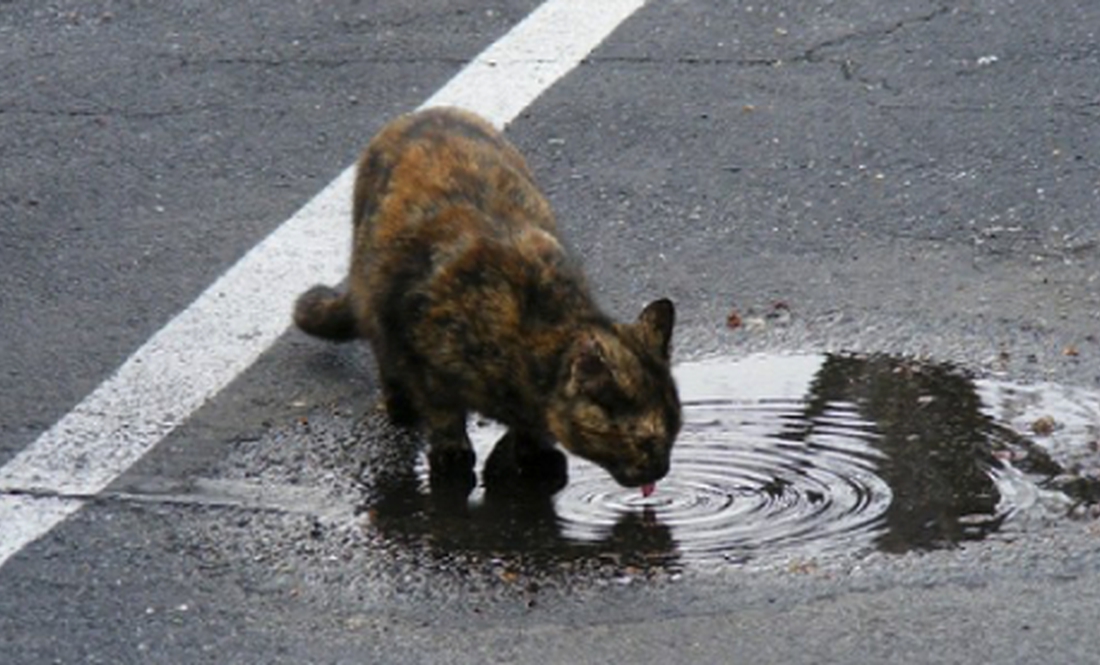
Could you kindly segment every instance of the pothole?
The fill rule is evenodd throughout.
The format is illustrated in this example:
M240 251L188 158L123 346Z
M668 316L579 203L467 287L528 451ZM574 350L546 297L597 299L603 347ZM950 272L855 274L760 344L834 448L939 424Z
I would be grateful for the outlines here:
M828 354L716 359L682 364L675 369L684 409L684 427L674 449L671 470L650 498L619 486L600 468L571 456L568 486L555 494L492 495L478 488L464 501L430 495L423 460L408 474L366 475L372 523L385 536L440 551L523 557L547 562L585 558L663 566L782 557L810 557L878 550L892 552L939 548L1016 531L1033 520L1048 520L1086 511L1099 500L1100 395L1053 385L1019 386L993 379L978 379L955 367L883 356ZM481 462L504 431L494 424L476 420L470 430Z

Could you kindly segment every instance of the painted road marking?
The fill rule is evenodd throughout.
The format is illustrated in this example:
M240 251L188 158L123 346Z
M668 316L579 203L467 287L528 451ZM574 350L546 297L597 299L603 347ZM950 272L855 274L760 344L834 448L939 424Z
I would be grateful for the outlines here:
M89 496L96 495L248 367L286 331L294 298L316 282L337 283L347 270L347 234L343 233L350 211L353 168L349 168L245 256L121 365L120 369L0 470L0 565L79 509ZM578 65L615 28L644 4L645 0L548 0L470 63L421 106L456 105L478 112L502 128L556 81Z

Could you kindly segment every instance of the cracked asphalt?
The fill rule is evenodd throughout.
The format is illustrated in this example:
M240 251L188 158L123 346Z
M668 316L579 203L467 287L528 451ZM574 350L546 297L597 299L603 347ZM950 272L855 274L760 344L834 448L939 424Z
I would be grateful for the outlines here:
M1100 83L1100 6L1083 0L1024 3L1007 0L818 3L685 0L647 3L579 67L535 101L507 130L529 160L606 308L622 318L659 294L677 302L676 355L681 360L707 356L847 350L921 356L1015 382L1100 387ZM1091 638L1100 615L1100 531L1093 520L1037 520L1001 537L952 549L896 555L870 551L776 563L652 569L619 559L589 555L550 566L514 554L446 552L385 536L362 511L361 473L391 463L366 349L326 346L290 331L255 365L84 510L0 567L0 662L9 663L667 662L856 663L1099 663ZM345 168L384 120L414 107L537 5L537 1L316 2L144 5L115 1L39 3L15 0L0 7L0 465L35 439L243 254ZM724 324L733 308L751 318L780 302L790 307L790 321L731 330Z

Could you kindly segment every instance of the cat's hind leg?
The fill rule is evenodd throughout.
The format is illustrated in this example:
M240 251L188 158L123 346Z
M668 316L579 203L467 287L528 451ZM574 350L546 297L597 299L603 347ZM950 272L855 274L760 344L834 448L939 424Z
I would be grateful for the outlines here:
M399 427L414 428L421 424L422 420L421 414L410 394L406 386L396 379L387 375L386 371L381 371L382 389L382 404L391 423Z

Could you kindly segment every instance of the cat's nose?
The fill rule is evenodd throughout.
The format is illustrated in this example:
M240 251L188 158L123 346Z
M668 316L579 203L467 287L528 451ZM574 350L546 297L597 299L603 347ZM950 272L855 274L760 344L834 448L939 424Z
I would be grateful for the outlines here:
M665 457L651 457L644 463L635 465L624 470L619 481L625 486L634 487L653 483L665 477L669 470L669 460Z
M650 464L649 475L651 479L647 482L653 482L666 476L669 471L670 461L667 456L661 456L654 459Z

